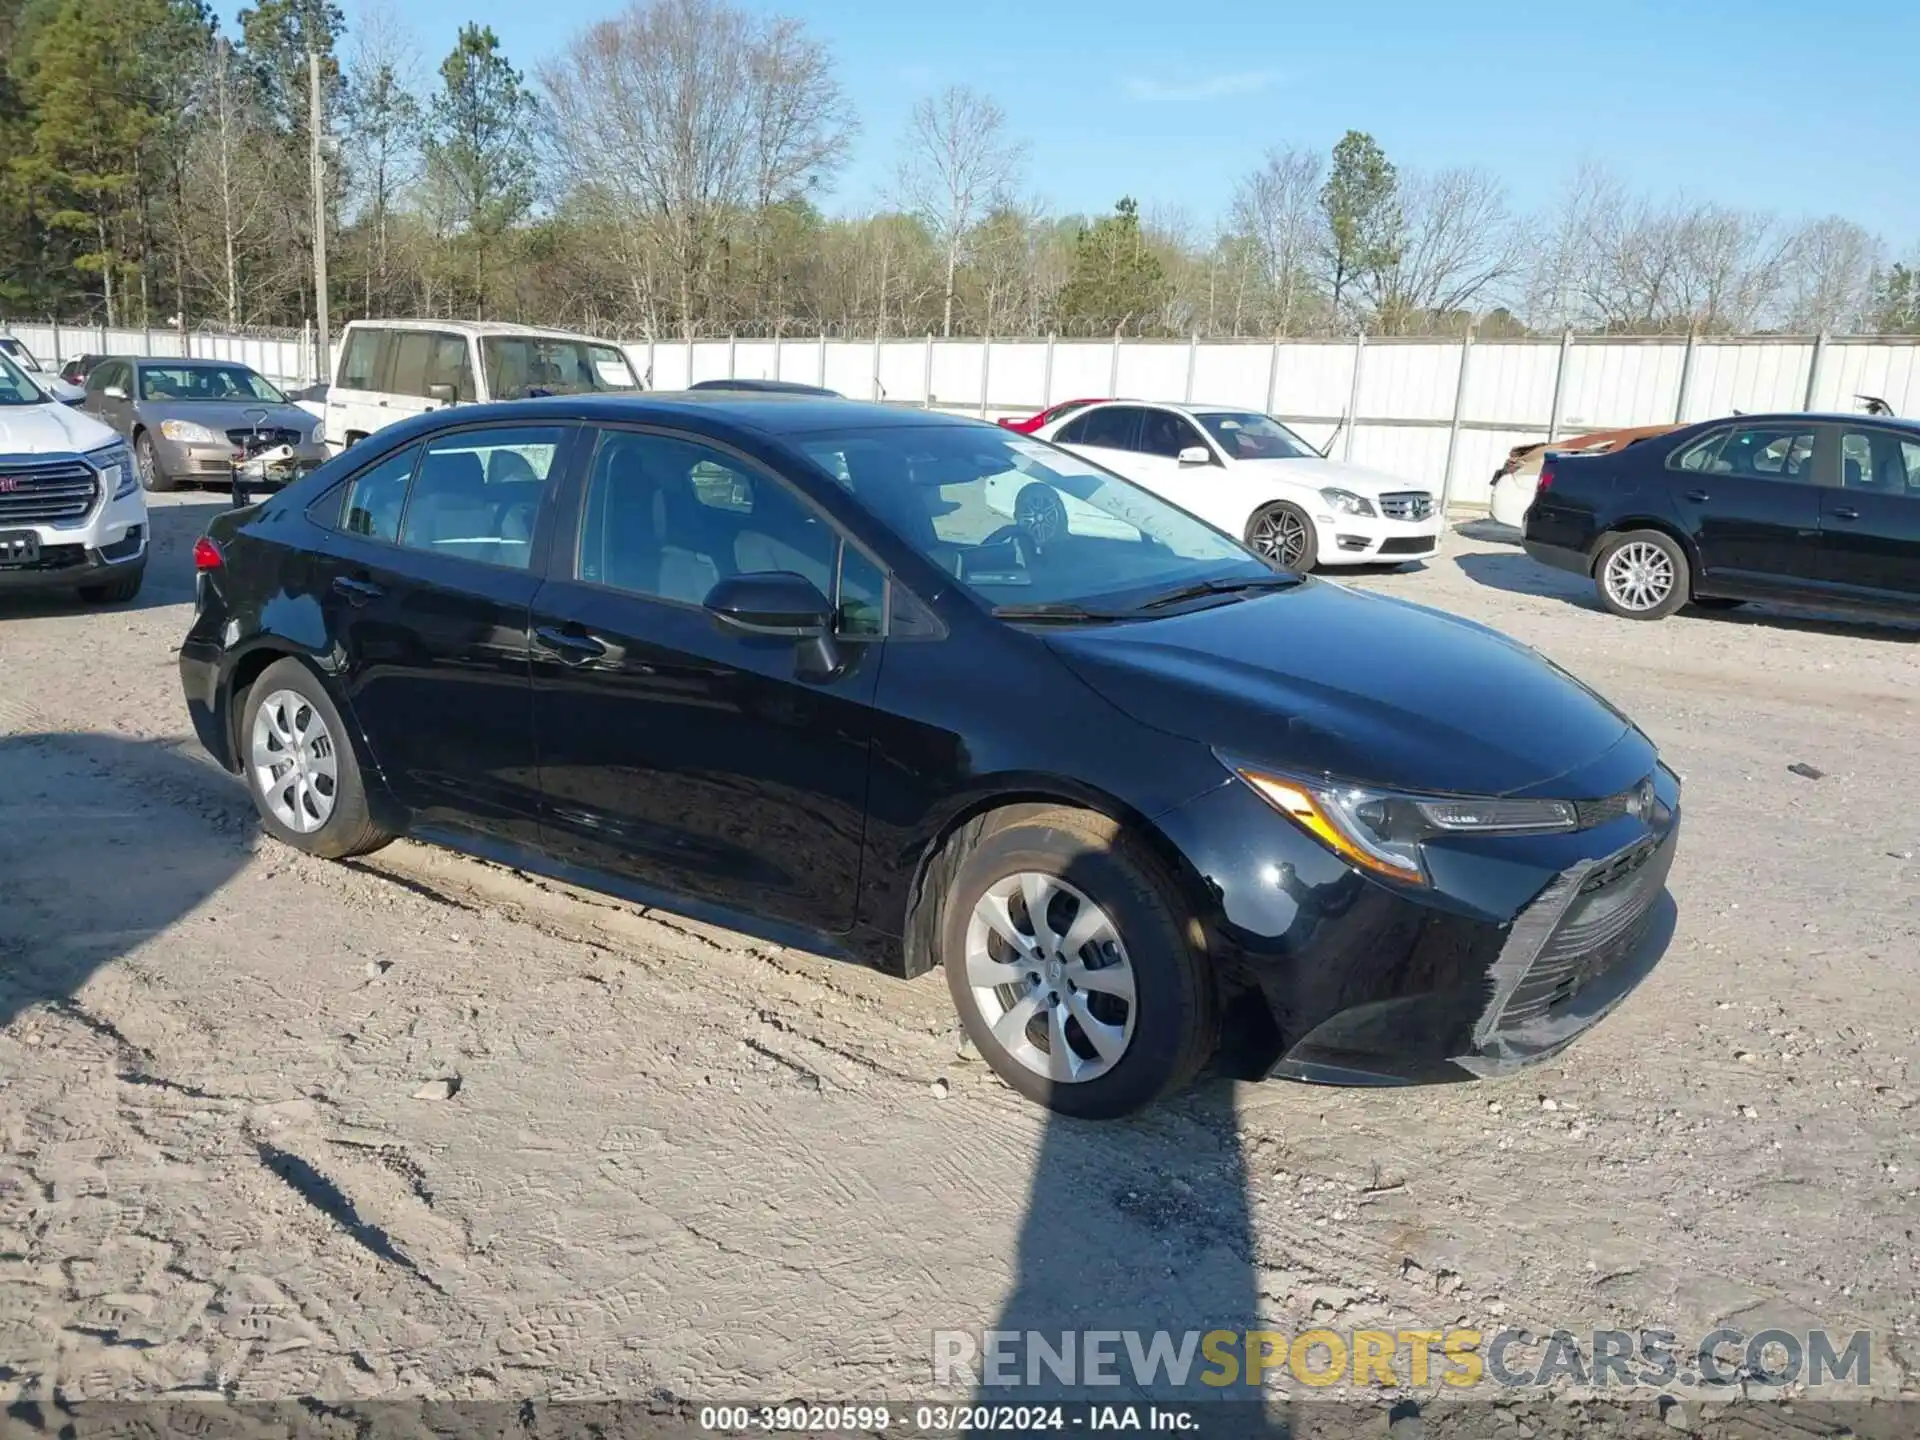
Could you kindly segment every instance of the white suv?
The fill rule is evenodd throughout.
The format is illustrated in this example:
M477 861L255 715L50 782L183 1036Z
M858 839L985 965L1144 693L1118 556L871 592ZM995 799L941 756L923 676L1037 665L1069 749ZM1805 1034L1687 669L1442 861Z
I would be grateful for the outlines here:
M148 553L148 512L138 476L123 439L105 424L52 398L4 355L0 355L0 594L27 591L73 593L90 602L130 601L140 589Z
M588 336L503 323L438 321L375 320L351 322L342 338L338 362L324 402L325 438L334 453L387 425L446 405L518 399L541 394L568 394L639 389L627 355L618 345Z

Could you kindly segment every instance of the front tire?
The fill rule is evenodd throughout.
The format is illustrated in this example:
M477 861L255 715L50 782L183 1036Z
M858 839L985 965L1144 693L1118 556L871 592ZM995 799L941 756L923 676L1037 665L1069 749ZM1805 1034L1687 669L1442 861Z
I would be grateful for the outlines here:
M1686 604L1691 590L1690 566L1685 551L1672 537L1658 530L1637 530L1614 537L1601 552L1593 569L1597 592L1604 607L1615 615L1637 620L1663 620Z
M1084 1119L1111 1119L1134 1113L1190 1081L1211 1052L1217 1036L1216 999L1197 927L1160 863L1118 824L1099 814L1061 807L1022 806L974 820L960 832L941 865L946 877L939 930L942 961L956 1009L969 1038L1000 1077L1021 1094L1059 1113Z
M143 431L135 436L133 448L136 466L143 489L152 493L163 493L172 491L175 487L175 481L163 471L159 463L156 448L147 432Z
M1314 569L1318 559L1318 539L1316 529L1310 517L1296 506L1285 502L1278 502L1262 507L1249 519L1245 537L1248 547L1280 568L1305 574Z
M90 604L114 604L129 602L138 595L143 583L145 567L143 563L130 573L122 575L105 584L80 587L78 593L80 600Z
M361 771L348 729L319 679L299 661L288 657L270 664L248 688L238 743L239 754L250 795L268 831L288 845L321 858L340 859L377 850L395 837L371 817Z

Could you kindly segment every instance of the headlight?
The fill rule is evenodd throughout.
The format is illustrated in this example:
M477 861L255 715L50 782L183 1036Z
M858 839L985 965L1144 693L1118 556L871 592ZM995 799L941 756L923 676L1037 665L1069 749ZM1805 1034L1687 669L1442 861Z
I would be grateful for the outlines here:
M1372 502L1365 497L1341 488L1325 488L1319 492L1323 500L1334 509L1354 516L1372 516L1376 513Z
M159 427L161 433L166 439L177 442L199 444L222 444L226 437L215 432L209 428L193 422L169 419L162 422Z
M316 445L324 444L326 439L325 428L325 421L315 423L310 435L310 443Z
M1307 781L1235 765L1236 773L1270 804L1347 861L1370 871L1410 884L1428 884L1420 843L1441 834L1511 834L1564 832L1579 828L1576 806L1563 800L1442 797L1421 797L1328 780Z
M138 476L125 443L117 440L89 454L85 457L100 473L102 485L112 499L121 499L138 489Z

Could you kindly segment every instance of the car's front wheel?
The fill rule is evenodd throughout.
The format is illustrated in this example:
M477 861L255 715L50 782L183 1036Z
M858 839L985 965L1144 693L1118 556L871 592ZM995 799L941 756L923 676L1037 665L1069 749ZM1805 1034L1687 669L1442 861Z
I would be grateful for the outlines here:
M92 604L108 604L123 603L134 599L139 593L143 583L145 565L141 564L129 572L121 574L111 581L100 585L81 587L78 592L80 599L84 602Z
M1304 573L1316 566L1318 555L1318 539L1313 520L1303 511L1289 503L1279 502L1262 507L1249 520L1245 537L1248 547L1269 561L1287 570Z
M1599 598L1610 612L1628 618L1648 620L1665 619L1687 603L1691 584L1690 567L1684 550L1671 536L1655 530L1637 530L1614 537L1600 553L1594 571Z
M1063 1114L1090 1119L1116 1118L1135 1112L1191 1080L1211 1052L1216 1036L1216 1004L1210 971L1188 910L1157 860L1108 817L1064 807L1021 806L969 822L943 858L945 885L940 929L941 957L959 1018L975 1046L1004 1081L1027 1097Z
M170 491L174 488L174 481L160 466L156 448L147 432L143 431L135 436L133 447L136 466L142 487L149 492L162 493Z
M310 854L334 860L377 850L395 837L372 819L361 772L350 735L319 678L297 660L288 657L271 663L247 690L240 735L240 751L249 791L267 829L282 841Z

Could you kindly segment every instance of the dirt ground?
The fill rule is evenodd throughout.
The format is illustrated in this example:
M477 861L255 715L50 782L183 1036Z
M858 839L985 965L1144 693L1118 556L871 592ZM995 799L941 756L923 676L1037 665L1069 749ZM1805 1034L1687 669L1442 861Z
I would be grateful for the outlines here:
M0 1401L186 1393L250 1398L931 1397L934 1329L1484 1326L1873 1331L1872 1390L1891 1398L1920 1384L1920 1109L1920 630L1752 610L1640 626L1601 614L1585 588L1469 525L1429 567L1356 580L1503 627L1602 689L1652 734L1684 779L1687 830L1672 881L1681 919L1670 955L1624 1007L1551 1066L1501 1082L1385 1092L1211 1082L1140 1120L1102 1127L1050 1121L961 1051L940 977L909 984L406 842L353 865L311 861L261 837L241 786L206 763L190 736L174 665L191 606L190 543L221 500L194 494L157 503L155 565L136 605L105 610L0 602Z

